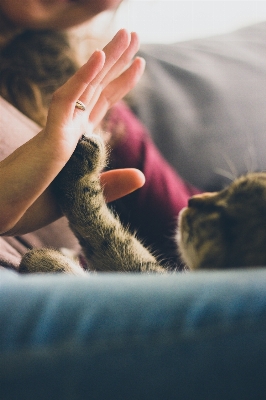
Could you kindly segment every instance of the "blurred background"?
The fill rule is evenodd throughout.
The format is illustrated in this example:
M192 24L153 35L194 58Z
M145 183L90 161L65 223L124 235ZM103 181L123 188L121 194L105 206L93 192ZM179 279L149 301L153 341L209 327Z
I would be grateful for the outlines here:
M102 14L93 24L97 35L101 33L101 19L105 23L109 20L110 31L108 31L108 37L122 27L138 32L142 43L168 43L212 35L226 32L254 23L266 20L266 1L218 1L214 0L208 1L189 1L167 0L124 0L115 14L107 13Z

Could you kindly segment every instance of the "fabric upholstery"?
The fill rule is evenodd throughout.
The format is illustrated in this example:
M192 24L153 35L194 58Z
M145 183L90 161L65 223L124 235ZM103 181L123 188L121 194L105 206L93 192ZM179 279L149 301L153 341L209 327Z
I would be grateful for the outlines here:
M246 172L266 169L266 159L265 155L266 139L266 21L234 32L212 37L171 44L157 44L143 45L139 54L147 61L144 77L133 92L130 98L133 109L149 130L155 142L165 157L182 177L203 190L217 190L225 186L234 178Z

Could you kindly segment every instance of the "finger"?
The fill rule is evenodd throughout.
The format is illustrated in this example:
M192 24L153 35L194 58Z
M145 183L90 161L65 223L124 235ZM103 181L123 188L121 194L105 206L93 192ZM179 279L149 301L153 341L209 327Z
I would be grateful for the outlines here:
M102 173L100 178L104 191L105 198L108 203L122 197L138 189L143 186L145 182L145 178L142 172L136 169L130 168L126 169L121 169L109 171Z
M75 103L77 99L87 103L86 95L84 95L85 90L88 96L88 102L97 88L102 79L113 65L120 57L127 48L130 41L130 36L126 30L122 29L115 36L109 44L104 49L104 51L95 51L88 61L59 89L55 93L52 100L47 123L59 121L63 124L67 123L72 116L75 109ZM86 111L89 113L90 110Z
M73 117L73 112L75 109L75 102L80 98L84 91L91 82L103 67L105 60L105 56L104 52L97 50L93 54L90 58L87 63L82 66L67 82L54 93L49 111L47 123L54 123L59 120L61 124L68 123L69 119Z
M91 103L92 96L95 100L95 90L98 94L103 89L112 78L105 82L107 76L109 78L110 71L118 62L125 52L128 53L127 50L130 46L131 40L131 36L124 28L117 33L114 37L103 50L106 58L104 66L84 92L80 99L83 102L93 108L94 104ZM133 42L134 47L136 47L136 39L134 39ZM130 54L126 57L129 58ZM129 52L132 53L132 50Z
M145 67L145 60L141 58L136 58L130 67L121 75L107 86L100 96L99 99L90 114L89 120L95 127L99 124L106 113L113 105L124 97L137 83L141 77L144 71Z
M94 84L96 84L103 81L103 80L106 75L120 58L128 48L131 42L131 35L125 29L121 29L108 44L104 47L103 52L105 53L106 59L104 67L94 80Z
M118 77L131 62L133 58L139 49L139 40L138 36L135 32L131 32L131 39L130 43L128 47L124 52L119 59L113 66L108 73L104 78L102 82L103 87L105 87L113 80Z

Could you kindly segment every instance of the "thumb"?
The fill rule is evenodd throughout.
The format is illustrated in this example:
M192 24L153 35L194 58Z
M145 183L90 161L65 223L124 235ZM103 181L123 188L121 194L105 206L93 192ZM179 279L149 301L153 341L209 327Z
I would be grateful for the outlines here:
M106 200L106 202L111 202L128 194L138 189L144 185L145 181L145 176L140 170L132 168L127 168L125 169L118 169L105 172L102 173L100 178Z

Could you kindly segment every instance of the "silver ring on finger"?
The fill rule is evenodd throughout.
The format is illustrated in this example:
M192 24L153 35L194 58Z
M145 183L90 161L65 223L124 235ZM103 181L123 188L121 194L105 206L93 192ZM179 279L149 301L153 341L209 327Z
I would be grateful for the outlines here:
M75 108L79 108L77 109L84 111L86 110L86 106L85 105L82 101L78 100L77 100L75 104Z

